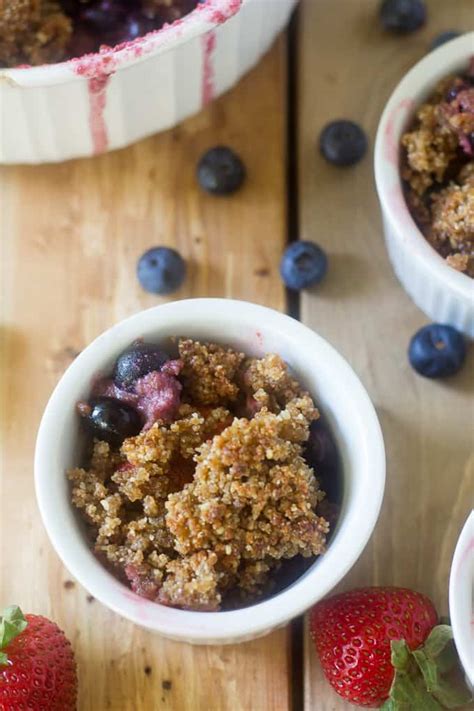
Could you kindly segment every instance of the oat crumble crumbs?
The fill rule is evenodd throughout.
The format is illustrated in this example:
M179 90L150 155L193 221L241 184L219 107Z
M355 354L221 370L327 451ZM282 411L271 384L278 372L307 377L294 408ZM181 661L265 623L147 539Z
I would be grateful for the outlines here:
M310 423L320 417L311 398L290 374L284 361L276 354L257 359L217 345L181 339L179 345L183 391L174 422L159 420L136 436L125 438L120 449L95 438L87 467L71 469L67 474L72 484L72 500L88 524L96 555L139 594L163 604L202 611L220 609L231 597L248 601L271 590L272 576L286 558L317 556L324 552L329 523L316 508L325 496L313 471L303 457L303 446L308 439Z

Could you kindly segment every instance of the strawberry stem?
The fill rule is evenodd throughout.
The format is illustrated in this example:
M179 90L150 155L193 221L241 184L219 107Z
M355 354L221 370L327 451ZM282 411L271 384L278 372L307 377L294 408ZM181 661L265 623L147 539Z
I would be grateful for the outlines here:
M10 606L5 609L0 617L0 650L6 648L11 641L25 630L28 624L21 610L18 606ZM0 665L6 665L8 662L8 658L6 654L0 651Z
M410 650L404 640L391 641L392 652L391 659L395 674L389 698L382 707L385 711L401 711L415 708L419 711L437 711L462 707L473 699L465 683L454 644L451 628L447 624L434 627L424 644L414 651Z

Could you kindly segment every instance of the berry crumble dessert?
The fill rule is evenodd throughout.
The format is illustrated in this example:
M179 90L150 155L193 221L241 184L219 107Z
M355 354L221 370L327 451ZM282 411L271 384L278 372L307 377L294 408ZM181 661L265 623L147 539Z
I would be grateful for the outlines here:
M447 265L474 278L474 56L465 74L449 77L440 82L429 99L418 109L414 123L402 137L402 177L404 181L407 203L414 218L427 240L446 259Z
M253 358L222 345L179 339L175 359L155 345L137 340L119 356L109 377L97 377L88 400L76 406L86 433L85 466L69 470L72 501L86 522L94 552L111 571L138 594L161 604L192 610L209 611L243 606L292 582L325 550L328 535L337 520L337 448L311 397L291 375L285 362L276 354ZM329 502L320 484L331 494Z
M0 66L11 67L24 64L33 65L59 61L97 51L104 45L113 46L132 40L172 23L189 13L195 8L200 0L0 0Z

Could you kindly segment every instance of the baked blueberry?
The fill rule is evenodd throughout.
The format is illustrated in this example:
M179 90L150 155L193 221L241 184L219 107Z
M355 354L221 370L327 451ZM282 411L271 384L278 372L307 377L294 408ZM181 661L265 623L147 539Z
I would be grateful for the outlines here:
M114 2L114 0L102 0L99 2L91 3L83 7L80 13L80 19L91 27L95 32L108 33L113 33L117 32L125 19L125 11L123 7L120 3Z
M421 328L412 338L409 345L408 356L410 364L419 374L429 378L439 378L452 375L459 371L465 361L466 353L466 344L463 335L454 328L448 325L434 323Z
M289 245L285 251L281 260L280 267L280 274L285 284L289 289L296 290L300 290L314 285L320 282L324 277L326 273L328 263L326 254L319 246L311 242L303 241L297 241Z
M80 412L84 419L84 423L91 433L98 439L106 441L116 446L120 445L125 438L137 435L142 430L142 421L137 411L132 407L113 398L107 397L97 397L92 400L86 405L82 404L80 408Z
M367 150L367 138L362 128L357 124L348 120L336 120L326 125L323 129L320 135L320 151L323 157L330 163L339 166L349 166L361 161Z
M461 34L460 32L452 30L442 32L435 37L432 41L430 45L430 51L431 51L460 36Z
M338 472L339 470L339 457L337 447L332 434L327 424L321 418L311 423L309 437L305 447L304 454L305 459L314 470L323 489L326 493L330 501L334 502L339 501L340 497Z
M157 294L167 294L177 290L182 284L185 278L186 272L186 264L182 257L176 250L166 247L156 247L150 249L141 256L137 265L137 276L140 283L144 290Z
M126 17L124 24L123 32L124 36L124 40L131 41L137 38L145 35L155 29L156 25L153 19L149 19L140 13L133 13Z
M217 195L226 195L234 192L239 189L245 178L246 173L245 168L241 160L237 154L229 148L224 146L217 146L207 151L200 160L197 167L197 178L200 186L207 192Z
M169 360L169 356L155 345L142 342L135 342L120 355L116 361L113 373L113 380L118 387L125 390L129 390L138 379L153 371L160 371L163 365Z
M422 27L426 20L427 12L425 4L423 0L384 0L381 5L380 10L380 18L383 26L386 30L399 33L410 33Z

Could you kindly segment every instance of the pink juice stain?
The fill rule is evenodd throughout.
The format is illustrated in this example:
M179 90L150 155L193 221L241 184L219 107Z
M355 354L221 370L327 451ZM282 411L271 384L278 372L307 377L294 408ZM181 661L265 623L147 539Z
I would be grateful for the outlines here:
M114 55L107 53L102 54L86 55L78 59L71 60L71 64L76 74L86 77L89 103L89 126L94 155L104 152L108 149L109 140L105 116L105 111L107 103L107 89L110 79L116 68Z
M216 36L214 31L212 31L203 36L202 42L203 48L203 65L202 88L202 96L201 100L202 106L205 106L211 102L214 97L214 66L213 57L216 44Z
M96 155L105 152L108 147L108 133L104 115L107 99L107 87L111 74L106 74L93 77L88 80L89 105L89 123L93 147L93 153Z

